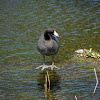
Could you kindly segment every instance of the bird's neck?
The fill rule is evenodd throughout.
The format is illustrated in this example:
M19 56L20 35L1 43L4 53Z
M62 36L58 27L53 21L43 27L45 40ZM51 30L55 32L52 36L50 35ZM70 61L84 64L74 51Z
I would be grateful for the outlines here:
M51 39L49 34L48 33L44 33L44 39L46 40L50 40Z

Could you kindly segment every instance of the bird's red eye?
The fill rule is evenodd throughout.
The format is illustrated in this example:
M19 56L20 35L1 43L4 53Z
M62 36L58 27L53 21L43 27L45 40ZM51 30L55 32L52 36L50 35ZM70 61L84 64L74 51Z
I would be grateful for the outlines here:
M54 29L53 28L51 32L54 33Z

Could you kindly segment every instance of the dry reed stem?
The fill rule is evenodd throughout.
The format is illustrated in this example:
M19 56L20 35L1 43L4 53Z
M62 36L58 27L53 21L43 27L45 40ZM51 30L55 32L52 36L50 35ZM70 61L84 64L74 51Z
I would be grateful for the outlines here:
M96 86L95 86L93 94L96 92L96 89L98 85L98 79L97 74L95 68L94 69L96 81Z
M75 94L75 100L77 100L77 96Z
M46 100L48 100L48 99L50 95L50 79L48 71L46 71L45 80L44 86L45 90L45 94ZM48 86L49 86L49 87L48 88Z

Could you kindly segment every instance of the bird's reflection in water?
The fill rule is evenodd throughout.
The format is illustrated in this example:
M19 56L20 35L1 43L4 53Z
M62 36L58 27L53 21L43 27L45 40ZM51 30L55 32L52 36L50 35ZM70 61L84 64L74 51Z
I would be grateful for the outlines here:
M52 98L54 97L50 94L54 94L52 93L57 90L59 88L60 88L59 84L60 80L60 76L58 75L56 71L52 71L50 70L48 71L43 71L39 74L37 78L38 84L39 88L40 86L40 90L43 89L44 89L45 93L45 96L47 100L50 100L48 99ZM54 100L53 98L52 100ZM51 91L52 91L52 92L51 93Z

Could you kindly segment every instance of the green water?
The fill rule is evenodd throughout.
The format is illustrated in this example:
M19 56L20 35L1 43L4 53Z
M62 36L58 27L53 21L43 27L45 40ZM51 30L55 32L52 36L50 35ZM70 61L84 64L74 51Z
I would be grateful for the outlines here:
M36 45L40 35L44 32L45 29L52 27L58 32L60 36L59 40L60 44L60 49L55 57L56 65L62 69L56 71L56 75L54 74L54 78L57 78L56 85L52 86L51 93L57 100L75 100L75 95L77 95L78 100L100 100L100 85L98 85L95 95L93 95L93 92L96 82L93 70L93 67L85 63L76 64L69 61L71 58L75 50L83 48L90 49L88 48L93 48L96 52L100 52L100 1L98 0L60 0L0 0L0 13L1 11L0 20L0 76L0 100L45 100L44 90L43 85L41 81L43 78L40 70L34 69L42 64L42 57L38 51ZM97 71L99 81L100 79L100 72ZM50 58L47 57L47 62L50 62Z

